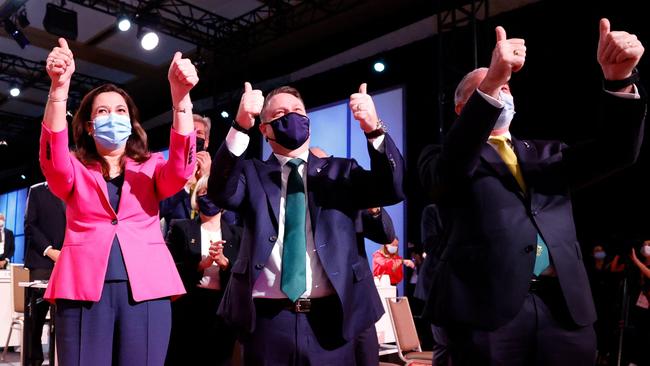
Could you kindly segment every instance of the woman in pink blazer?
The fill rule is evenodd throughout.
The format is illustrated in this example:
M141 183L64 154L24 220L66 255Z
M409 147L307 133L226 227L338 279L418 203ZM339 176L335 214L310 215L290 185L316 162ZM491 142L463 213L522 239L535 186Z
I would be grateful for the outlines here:
M55 47L47 57L46 70L52 82L45 111L40 143L40 164L51 190L67 204L67 224L64 244L50 280L45 298L56 303L56 338L59 365L163 365L170 331L170 298L186 292L161 234L158 217L159 201L181 190L195 168L195 137L189 91L198 83L196 70L190 61L177 52L172 61L168 75L172 98L173 119L168 162L160 154L148 152L146 134L140 124L137 108L126 92L111 84L101 86L91 91L84 97L72 123L75 151L69 152L66 116L66 102L75 64L73 55L64 39L59 39L59 47Z

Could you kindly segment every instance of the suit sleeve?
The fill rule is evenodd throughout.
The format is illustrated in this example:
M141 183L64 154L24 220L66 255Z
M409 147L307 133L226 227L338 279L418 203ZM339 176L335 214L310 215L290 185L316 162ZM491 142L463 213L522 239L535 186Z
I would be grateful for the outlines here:
M362 210L362 215L363 232L365 237L379 244L386 244L392 242L395 237L395 233L393 223L391 217L385 209L381 208L380 214L376 217L373 217L366 209Z
M228 149L226 142L224 142L216 153L212 161L211 170L208 185L208 195L216 204L229 210L237 211L238 207L241 205L245 198L246 184L245 174L243 174L244 154L236 156Z
M229 238L224 240L227 240L226 246L224 249L224 255L228 258L229 264L225 270L221 270L220 274L220 278L221 288L225 289L227 285L230 278L232 266L237 259L240 246L241 238L241 228L235 225L230 225L226 223L222 220L222 230L227 227L229 234Z
M185 236L182 228L180 224L179 220L172 220L169 225L169 229L166 238L166 243L179 271L183 265L184 250L185 242Z
M170 196L181 190L187 181L194 172L196 165L196 133L192 132L187 135L182 135L171 128L169 154L169 158L166 162L161 156L158 156L159 161L156 167L154 176L158 199L161 200Z
M349 174L349 182L350 186L346 190L348 194L341 194L340 198L359 209L363 209L371 207L378 207L389 206L403 201L405 197L403 189L403 180L405 172L404 162L401 154L388 134L385 134L383 151L381 152L374 148L370 142L367 143L370 158L371 170L364 170L356 161L352 161ZM335 192L338 194L342 192Z
M452 186L472 176L478 164L482 147L486 142L493 127L502 109L494 106L475 91L468 101L463 110L446 135L441 146L431 146L424 149L421 154L418 163L418 168L421 182L424 188L435 200L440 198L440 193Z
M639 88L641 99L628 99L615 96L603 91L599 105L600 109L597 135L594 139L563 149L560 154L560 168L556 169L551 164L551 171L562 177L568 177L570 188L577 189L595 182L633 164L637 161L641 148L644 132L644 124L647 111L647 102L645 90Z
M27 207L24 224L26 248L32 250L40 255L42 255L44 251L48 246L63 243L51 243L39 227L41 223L39 219L39 213L45 214L42 210L39 204L39 197L40 193L38 187L34 187L29 190L27 202Z

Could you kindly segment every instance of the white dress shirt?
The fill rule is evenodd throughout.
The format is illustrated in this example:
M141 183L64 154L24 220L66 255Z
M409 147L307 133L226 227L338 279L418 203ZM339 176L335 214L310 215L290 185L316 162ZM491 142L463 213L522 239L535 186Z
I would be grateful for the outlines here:
M197 285L197 287L215 290L221 290L220 277L220 268L216 263L212 263L208 268L204 269L202 278ZM209 250L211 242L222 240L222 234L220 230L216 231L210 231L201 226L201 259L203 260L209 256Z

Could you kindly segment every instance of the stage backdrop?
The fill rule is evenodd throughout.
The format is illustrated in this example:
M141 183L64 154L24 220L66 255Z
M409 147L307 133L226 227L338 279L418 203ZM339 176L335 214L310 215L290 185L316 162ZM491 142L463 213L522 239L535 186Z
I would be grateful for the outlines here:
M26 188L15 191L0 194L0 212L5 214L6 220L5 226L14 232L15 236L15 250L13 258L10 259L12 263L24 263L24 219L28 189Z

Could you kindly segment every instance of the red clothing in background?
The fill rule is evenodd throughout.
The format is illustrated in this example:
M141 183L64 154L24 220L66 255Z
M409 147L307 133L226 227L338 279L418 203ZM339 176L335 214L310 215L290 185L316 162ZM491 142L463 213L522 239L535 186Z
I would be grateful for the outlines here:
M403 259L397 254L388 254L383 247L373 253L373 276L380 276L385 274L389 275L391 285L395 285L403 280Z

